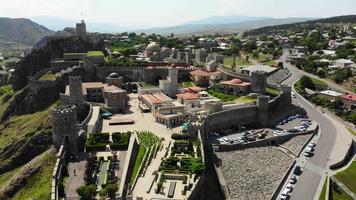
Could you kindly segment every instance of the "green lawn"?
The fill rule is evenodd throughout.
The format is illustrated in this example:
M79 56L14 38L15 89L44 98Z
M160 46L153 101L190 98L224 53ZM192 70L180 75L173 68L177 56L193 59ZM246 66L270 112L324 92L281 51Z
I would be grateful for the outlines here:
M281 91L277 89L268 87L267 89L266 87L266 92L273 95L277 96L281 94Z
M143 146L144 145L140 145L139 148L137 156L135 162L133 170L131 176L130 180L130 184L132 184L136 177L138 173L139 168L144 157L146 150Z
M240 57L236 57L236 63L237 67L240 66L244 66L253 64L250 62L245 60L244 58ZM229 57L225 57L224 60L224 64L227 68L231 68L231 66L233 62L233 57L231 56L227 56Z
M327 83L321 80L310 77L310 78L315 85L326 86L327 86Z
M236 100L242 103L247 103L256 102L257 101L257 97L253 96L243 96L239 98Z
M102 51L89 51L87 54L87 56L94 57L104 57L104 55Z
M51 182L52 174L56 159L55 155L51 153L45 154L41 161L41 169L27 180L22 187L15 195L12 199L13 200L35 199L50 199L51 186Z
M191 87L196 85L194 83L190 81L191 82L182 82L182 87L186 88Z
M353 130L349 128L347 128L349 131L350 132L354 135L356 135L356 131Z
M343 189L335 184L336 185L332 186L332 194L333 200L353 200L353 198L346 193Z
M321 193L320 192L319 200L325 200L326 196L327 181L328 176L324 181L324 182Z
M226 94L216 90L212 89L208 89L207 92L211 95L219 99L224 102L226 102L233 101L237 99L237 96Z
M250 54L252 53L248 54L251 59L254 59L263 64L268 65L273 65L277 64L275 60L273 60L273 56L270 54L259 54L259 57L258 58L254 58L252 54Z
M45 74L39 78L39 80L43 80L43 81L47 80L54 81L56 78L54 74L52 73L47 73Z
M346 186L353 192L356 193L356 161L353 161L351 165L345 170L341 172L339 172L335 175L337 179L343 183Z

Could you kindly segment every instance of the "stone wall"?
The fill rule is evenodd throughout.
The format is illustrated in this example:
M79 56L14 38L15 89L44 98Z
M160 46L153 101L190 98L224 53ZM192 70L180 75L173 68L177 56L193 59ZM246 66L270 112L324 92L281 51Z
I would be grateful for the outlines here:
M53 170L51 184L51 200L59 200L59 193L58 188L60 180L61 182L62 176L62 170L65 166L66 168L66 153L64 147L64 145L61 145L58 152L56 156L57 157L55 166Z

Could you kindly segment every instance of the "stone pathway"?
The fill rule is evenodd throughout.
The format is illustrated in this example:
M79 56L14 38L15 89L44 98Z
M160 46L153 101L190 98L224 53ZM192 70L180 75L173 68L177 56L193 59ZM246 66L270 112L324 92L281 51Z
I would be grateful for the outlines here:
M79 197L76 191L79 187L85 184L84 180L85 168L87 161L87 154L85 153L81 153L78 157L77 161L72 161L68 163L68 172L69 176L67 180L66 188L65 189L66 195L66 199L79 199ZM75 173L74 175L74 171L75 169Z

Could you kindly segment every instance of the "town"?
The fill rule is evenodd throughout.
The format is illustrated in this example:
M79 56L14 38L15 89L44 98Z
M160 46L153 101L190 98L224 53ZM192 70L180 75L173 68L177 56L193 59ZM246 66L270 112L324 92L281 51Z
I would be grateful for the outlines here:
M327 196L344 195L351 199L356 197L354 176L351 171L355 166L356 88L356 16L336 17L338 23L331 20L308 21L300 25L287 24L253 29L242 34L216 34L178 37L173 33L169 35L127 33L113 34L90 33L84 20L79 21L74 28L67 28L43 39L32 49L24 54L18 63L3 67L0 74L0 121L5 124L0 126L0 156L6 154L8 159L0 168L0 174L8 174L6 183L0 178L0 199L12 199L18 191L21 180L30 183L25 175L37 170L28 164L24 167L12 160L21 158L32 165L36 165L38 173L43 173L44 166L38 163L50 156L53 164L48 164L49 180L46 184L50 189L47 193L51 200L68 199L286 199L323 199ZM27 149L12 141L16 134L8 134L16 131L19 120L33 124L23 135L34 138ZM24 175L12 178L9 172L15 170ZM16 148L24 148L20 156L14 153ZM0 61L5 62L5 58L0 55ZM26 153L31 147L34 153ZM355 23L347 22L349 17ZM6 146L5 141L14 145ZM45 134L47 139L40 139ZM37 160L29 159L37 156Z

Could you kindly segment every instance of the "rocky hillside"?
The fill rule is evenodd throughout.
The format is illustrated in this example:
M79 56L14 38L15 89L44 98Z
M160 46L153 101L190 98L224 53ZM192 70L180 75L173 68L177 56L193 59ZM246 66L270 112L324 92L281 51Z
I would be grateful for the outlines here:
M20 18L0 18L0 45L4 44L3 45L11 43L19 45L28 46L32 46L42 39L43 37L48 36L54 34L54 32L41 25L38 24L28 19Z

